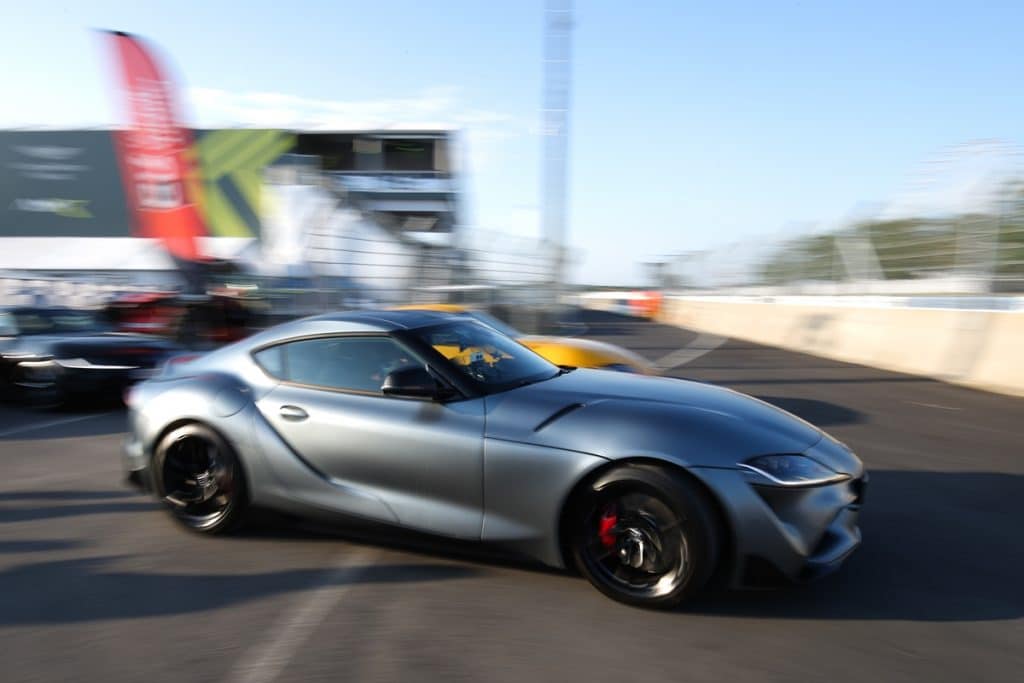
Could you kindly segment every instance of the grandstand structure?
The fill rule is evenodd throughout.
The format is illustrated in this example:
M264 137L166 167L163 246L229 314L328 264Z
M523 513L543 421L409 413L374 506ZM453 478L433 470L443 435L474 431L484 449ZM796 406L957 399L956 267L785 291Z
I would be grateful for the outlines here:
M462 259L455 253L462 222L462 197L454 161L455 132L448 130L396 130L314 131L240 128L195 131L192 152L202 175L195 180L208 235L200 239L202 254L233 266L225 270L236 280L256 280L296 288L321 288L363 300L401 300L410 287L457 285ZM0 299L36 298L54 282L76 282L91 290L173 288L179 285L177 267L156 240L137 236L126 198L116 153L114 130L0 130Z

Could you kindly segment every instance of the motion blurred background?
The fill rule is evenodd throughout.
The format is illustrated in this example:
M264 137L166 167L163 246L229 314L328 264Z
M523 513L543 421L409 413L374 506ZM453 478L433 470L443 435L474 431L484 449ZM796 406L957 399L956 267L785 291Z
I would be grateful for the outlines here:
M1018 501L1024 498L1024 376L1024 93L1023 4L930 0L833 2L529 0L125 1L0 0L0 396L0 462L0 680L172 681L381 680L503 681L764 680L1019 681L1024 664L1024 558ZM125 489L118 455L127 425L120 384L149 376L177 354L229 342L279 320L330 310L433 302L483 308L552 347L623 347L661 375L727 386L792 412L851 445L872 474L863 514L864 545L836 576L791 590L714 594L680 612L653 614L610 602L576 577L500 561L460 545L447 549L356 528L280 520L233 537L206 540L176 529L156 501ZM70 404L54 389L67 378L81 391ZM96 400L99 386L113 387L113 406Z
M759 304L758 317L798 296L800 305L1016 312L1024 286L1024 188L1020 150L1022 97L1012 85L1023 59L1014 48L1021 8L924 3L833 5L733 3L722 7L657 1L640 7L554 0L485 7L471 1L447 3L445 12L398 0L384 3L258 3L244 12L214 4L101 2L83 6L20 5L0 31L5 70L0 80L0 305L140 306L173 296L228 297L261 314L260 323L336 308L451 301L489 308L528 331L553 326L572 302L649 315L743 337L743 331L670 312L662 303L714 296L717 303ZM174 257L140 221L117 140L134 125L105 35L90 27L124 29L141 36L165 74L180 126L188 131L189 197L203 220L197 268ZM808 314L781 341L755 334L754 339L843 356L799 341L821 333L822 316ZM968 316L942 328L957 349L990 346L987 339L964 346L957 336L993 326Z

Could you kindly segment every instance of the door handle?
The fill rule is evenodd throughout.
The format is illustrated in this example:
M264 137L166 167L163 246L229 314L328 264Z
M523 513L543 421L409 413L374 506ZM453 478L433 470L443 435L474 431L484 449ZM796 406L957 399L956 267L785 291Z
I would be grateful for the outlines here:
M291 405L284 405L279 408L279 413L282 418L292 421L301 421L308 418L308 413L303 409L297 406Z

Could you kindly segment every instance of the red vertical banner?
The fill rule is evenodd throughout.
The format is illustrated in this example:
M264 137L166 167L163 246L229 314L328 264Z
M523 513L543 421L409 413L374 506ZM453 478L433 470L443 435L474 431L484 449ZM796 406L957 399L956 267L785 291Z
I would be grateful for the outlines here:
M187 182L195 177L195 164L189 153L192 133L180 123L172 84L162 73L151 54L137 37L120 32L110 32L115 51L128 121L127 127L115 134L126 194L136 221L137 236L159 238L169 253L177 259L195 261L201 258L197 237L208 234L196 205L196 198L189 193L195 185Z

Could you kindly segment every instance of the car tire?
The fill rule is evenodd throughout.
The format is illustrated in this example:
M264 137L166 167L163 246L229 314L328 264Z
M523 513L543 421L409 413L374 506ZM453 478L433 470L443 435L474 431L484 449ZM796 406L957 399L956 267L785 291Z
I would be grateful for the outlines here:
M601 475L588 485L572 507L569 520L570 549L577 568L599 590L612 599L637 607L671 609L702 591L717 567L722 543L722 532L715 506L704 489L687 475L664 467L643 464L617 467Z
M233 448L216 431L202 424L194 423L176 428L164 436L157 445L152 462L152 478L156 494L174 519L190 530L209 535L228 533L240 527L247 515L249 505L248 490L242 466Z

